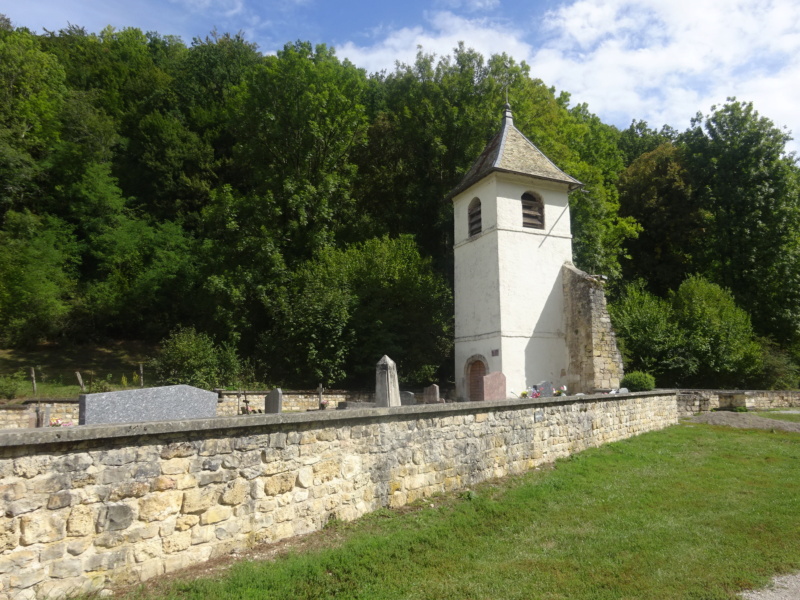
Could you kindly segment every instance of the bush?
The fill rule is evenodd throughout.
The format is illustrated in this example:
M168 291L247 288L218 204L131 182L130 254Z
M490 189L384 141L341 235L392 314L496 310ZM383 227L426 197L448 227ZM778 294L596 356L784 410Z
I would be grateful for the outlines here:
M211 337L190 327L176 329L163 341L158 355L150 363L160 382L168 384L184 384L207 389L236 383L241 372L241 362L234 347L227 343L218 348Z
M698 276L693 276L686 279L672 296L672 305L678 325L686 332L689 352L697 360L698 368L696 374L686 382L704 387L722 387L735 388L743 386L762 370L762 349L756 339L748 313L736 305L732 295L729 291Z
M25 376L23 371L19 371L10 375L0 376L0 398L2 398L10 400L16 398L25 380Z
M643 371L653 374L662 385L673 386L678 378L693 374L698 368L696 359L688 352L685 330L675 326L675 317L673 309L669 302L650 293L645 289L643 281L627 285L620 299L616 302L609 304L609 310L626 366L634 371Z
M651 374L640 371L632 371L624 376L620 384L620 388L627 388L630 392L649 391L655 388L655 379Z

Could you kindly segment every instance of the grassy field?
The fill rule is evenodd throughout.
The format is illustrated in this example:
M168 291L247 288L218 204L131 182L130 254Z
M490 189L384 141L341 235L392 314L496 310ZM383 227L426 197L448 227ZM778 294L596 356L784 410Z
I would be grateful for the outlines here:
M118 389L122 388L122 376L126 377L129 387L133 385L134 372L138 372L139 362L145 362L155 352L152 346L138 342L116 342L105 345L68 346L60 345L44 345L29 349L0 349L0 377L24 370L25 382L17 399L33 398L32 387L28 374L30 367L36 368L37 388L37 398L67 398L76 396L81 392L74 372L80 371L86 387L93 383L97 386L102 382ZM149 379L145 371L145 383Z
M778 420L792 422L800 422L800 413L789 413L777 411L766 411L762 412L757 412L753 414L763 417Z
M317 534L317 551L280 556L275 562L241 562L215 578L148 583L147 590L133 592L139 598L224 599L504 599L733 599L739 590L765 585L773 574L800 570L800 434L718 428L698 424L679 426L584 452L544 470L498 484L483 485L458 497L431 499L410 512L379 511L354 523L335 525Z

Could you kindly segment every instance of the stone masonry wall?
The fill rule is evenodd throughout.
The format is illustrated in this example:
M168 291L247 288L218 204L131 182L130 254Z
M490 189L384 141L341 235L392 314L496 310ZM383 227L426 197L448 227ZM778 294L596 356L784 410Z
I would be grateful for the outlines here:
M258 542L270 542L321 529L331 519L351 520L383 506L397 507L435 493L461 489L488 479L518 473L590 447L672 425L678 418L675 391L624 395L438 405L201 419L178 422L5 431L0 436L0 600L43 598L146 580Z
M569 366L567 378L567 385L570 393L594 393L598 391L618 388L623 375L623 367L621 354L618 348L607 307L603 286L601 282L566 262L562 269L565 304L566 338L569 354Z
M742 407L757 410L786 407L800 407L800 391L775 391L753 390L738 391L722 390L681 390L677 397L679 416L689 416L693 414L719 409Z

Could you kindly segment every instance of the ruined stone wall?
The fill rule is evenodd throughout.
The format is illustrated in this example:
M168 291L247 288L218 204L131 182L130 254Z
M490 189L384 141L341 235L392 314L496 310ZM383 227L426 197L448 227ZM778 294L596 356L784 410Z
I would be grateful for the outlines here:
M739 391L723 390L681 390L677 396L678 408L680 416L690 416L697 413L715 410L742 407L755 410L763 410L775 408L800 407L800 391L782 391L748 390Z
M608 312L602 283L567 262L562 268L565 303L566 337L569 354L569 368L567 374L567 385L570 393L593 393L599 390L617 389L623 376L622 358L618 348Z
M20 405L14 405L0 406L0 429L7 429L35 427L37 422L37 410L41 414L40 421L44 426L48 426L54 420L77 425L79 414L79 404L77 400L49 401L40 401L29 400Z
M522 471L584 449L677 423L675 392L485 403L470 403L203 419L180 422L7 431L0 434L0 600L54 596L143 581L258 542L270 542L321 529L331 519L351 520L383 506L400 506L431 494L461 489L488 479Z

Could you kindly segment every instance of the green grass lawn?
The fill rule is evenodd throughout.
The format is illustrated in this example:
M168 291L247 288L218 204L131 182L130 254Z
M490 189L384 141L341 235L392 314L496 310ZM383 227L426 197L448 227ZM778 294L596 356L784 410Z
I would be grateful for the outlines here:
M777 411L770 411L768 412L755 412L758 416L778 420L793 422L800 422L800 413L788 413Z
M800 434L719 428L702 425L682 425L578 454L549 468L498 484L483 485L459 498L438 498L423 504L424 508L407 513L381 510L354 523L337 525L315 535L337 538L331 547L304 554L285 555L272 562L236 564L221 577L154 584L135 593L146 598L216 599L459 599L732 599L739 590L765 585L773 574L800 570Z
M49 344L27 349L0 349L0 376L24 371L25 382L20 388L16 401L34 397L28 373L31 366L36 369L37 385L36 398L74 398L81 393L74 371L80 371L87 388L94 382L96 388L102 382L116 389L122 389L122 376L126 378L129 386L133 386L133 378L140 362L147 363L148 357L153 356L154 348L144 343L127 341L110 343L105 345L59 345ZM146 369L144 383L148 383L148 373Z

